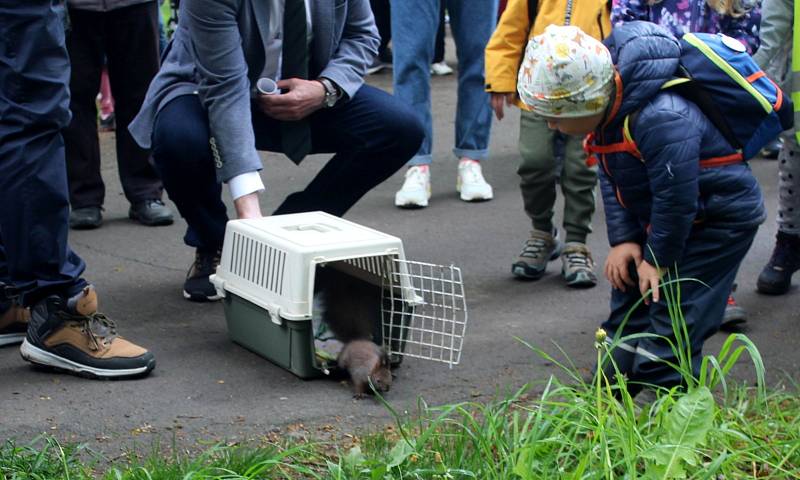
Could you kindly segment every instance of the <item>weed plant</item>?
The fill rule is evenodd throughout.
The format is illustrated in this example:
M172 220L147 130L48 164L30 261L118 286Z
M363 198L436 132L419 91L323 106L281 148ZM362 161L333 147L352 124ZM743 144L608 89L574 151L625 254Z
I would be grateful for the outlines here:
M610 359L609 352L622 342L647 337L646 333L608 340L601 330L596 335L597 367L593 379L584 379L565 354L563 362L539 348L526 344L533 352L558 366L560 372L534 387L528 386L489 403L468 402L431 408L420 399L416 413L408 417L399 415L381 396L377 397L397 420L392 434L369 434L357 445L347 449L329 445L309 443L270 446L266 448L214 447L198 456L164 456L156 452L145 459L107 465L99 458L88 464L79 460L80 448L64 448L51 438L42 438L25 447L8 442L0 450L0 479L86 479L123 480L264 479L297 478L351 480L458 479L502 480L567 479L711 479L800 479L800 398L796 384L790 389L764 389L764 366L756 346L742 334L729 335L717 355L703 357L699 373L693 370L687 329L680 307L679 281L668 278L661 287L673 321L674 338L668 340L676 357L669 365L682 375L684 386L670 389L656 388L648 401L631 398L627 381ZM732 368L746 352L755 366L757 386L732 385L726 380Z

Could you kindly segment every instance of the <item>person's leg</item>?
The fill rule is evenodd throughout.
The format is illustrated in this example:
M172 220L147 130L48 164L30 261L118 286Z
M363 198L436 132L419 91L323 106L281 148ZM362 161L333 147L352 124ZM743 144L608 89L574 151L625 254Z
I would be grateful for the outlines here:
M434 49L434 55L432 63L437 63L445 61L445 26L446 0L440 0L439 17Z
M532 221L533 231L530 237L524 242L522 250L512 267L512 273L517 277L534 280L540 278L544 273L548 262L560 256L561 244L552 222L553 208L556 198L556 165L553 153L553 140L554 131L549 129L544 121L532 113L524 111L521 114L519 144L521 159L517 172L520 178L520 188L525 212Z
M394 65L393 78L393 94L401 103L410 107L424 127L425 138L419 150L408 165L431 165L432 137L433 139L430 91L430 65L432 60L435 35L439 13L439 0L391 0L391 23L393 42Z
M668 312L667 301L670 295L674 302L678 287L680 291L680 307L689 335L690 345L682 345L691 348L693 374L698 375L704 341L719 329L729 294L742 260L751 246L757 230L732 230L701 227L691 233L682 258L675 269L671 269L672 278L684 279L670 291L670 287L662 288L661 301L651 304L649 310L650 324L646 332L664 338L642 338L637 345L637 353L634 365L634 376L643 382L668 387L682 384L681 374L663 362L667 361L677 364L678 360L672 348L665 339L669 339L676 345L673 321Z
M220 298L208 278L217 267L224 239L225 227L228 219L226 208L221 199L222 187L217 178L209 142L210 135L207 114L196 95L185 95L173 99L162 108L155 119L152 140L152 153L155 166L162 179L167 193L188 225L184 240L186 244L196 249L196 258L188 273L183 286L183 297L193 301L212 301Z
M381 39L378 52L378 58L382 61L386 61L391 59L387 56L388 51L387 49L392 37L391 32L391 21L389 0L370 0L370 4L374 15L376 26Z
M164 225L172 223L171 213L163 205L159 205L162 195L162 183L150 161L150 153L136 144L128 130L128 125L140 109L150 83L159 69L158 35L158 3L153 1L134 5L107 12L107 28L105 33L110 83L115 96L115 111L117 128L116 147L120 178L125 195L132 206L130 216L148 225Z
M98 135L96 101L104 59L104 48L102 32L105 17L102 13L83 10L70 9L71 28L67 36L67 47L72 67L70 79L70 110L72 114L72 120L63 132L66 155L67 170L70 192L70 202L73 210L103 206L105 189L101 174L101 164ZM96 223L89 222L85 227L100 226ZM84 224L74 224L75 227L82 228Z
M480 161L487 159L491 122L491 111L488 94L485 90L484 63L484 50L494 30L496 20L497 0L448 0L447 5L451 21L451 28L456 46L458 61L458 98L455 129L456 139L454 154L460 158L465 157Z
M588 167L582 144L583 138L574 136L566 136L564 148L563 167L560 177L561 189L565 200L563 224L566 232L565 247L562 253L562 275L568 286L579 288L592 287L598 282L594 271L594 262L586 243L587 234L591 232L591 222L595 207L595 186L597 182L596 167Z
M118 378L145 375L155 367L155 358L148 351L117 336L113 322L97 312L97 296L81 277L86 265L67 245L68 192L63 141L61 131L69 122L69 99L68 84L70 69L64 34L65 9L62 3L48 0L29 1L0 4L0 20L6 41L0 44L0 104L7 106L0 120L0 204L0 232L13 295L20 295L22 305L31 307L30 322L20 350L22 357L31 362L79 374L107 378Z
M789 291L793 274L800 269L800 148L792 130L791 135L785 136L778 160L779 187L776 243L769 261L758 277L757 286L758 291L765 294L782 295Z
M410 108L387 93L365 84L347 103L330 110L320 110L311 116L313 152L317 153L332 152L336 153L304 190L289 195L274 213L281 214L320 210L339 216L344 215L363 195L388 178L406 163L418 150L424 134L418 118ZM278 151L280 144L273 121L255 112L254 121L257 149Z

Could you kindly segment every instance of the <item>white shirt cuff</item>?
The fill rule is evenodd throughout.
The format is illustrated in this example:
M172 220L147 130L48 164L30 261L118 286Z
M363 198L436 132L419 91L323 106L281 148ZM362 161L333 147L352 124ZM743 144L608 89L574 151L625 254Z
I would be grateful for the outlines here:
M265 188L258 171L253 171L238 175L230 179L228 183L232 198L234 200L251 193L265 190Z

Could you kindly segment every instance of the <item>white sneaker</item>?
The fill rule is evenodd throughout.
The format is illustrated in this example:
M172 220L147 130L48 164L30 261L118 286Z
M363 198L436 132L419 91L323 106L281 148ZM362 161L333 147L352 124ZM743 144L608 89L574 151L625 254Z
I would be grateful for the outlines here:
M430 170L427 165L411 166L407 170L404 183L400 190L395 194L395 206L406 208L418 208L427 207L429 199L431 195L430 174Z
M461 160L458 167L458 174L456 190L460 193L461 200L466 201L485 201L493 199L493 190L483 177L480 162L473 160Z
M451 75L455 71L444 61L439 62L431 64L430 71L432 75L441 76Z

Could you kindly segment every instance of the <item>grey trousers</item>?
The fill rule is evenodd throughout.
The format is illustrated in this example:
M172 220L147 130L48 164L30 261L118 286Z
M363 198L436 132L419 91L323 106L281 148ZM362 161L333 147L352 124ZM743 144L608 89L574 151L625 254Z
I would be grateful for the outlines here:
M588 167L585 162L586 158L582 145L583 138L568 135L566 144L564 163L560 173L553 150L553 139L555 132L549 129L545 121L530 112L522 111L520 126L519 150L522 158L517 172L520 177L520 185L525 211L531 219L535 229L550 232L553 228L552 220L556 198L556 184L560 183L565 203L564 207L563 224L566 234L566 241L585 243L587 235L591 232L591 222L595 207L595 188L597 181L597 167Z

